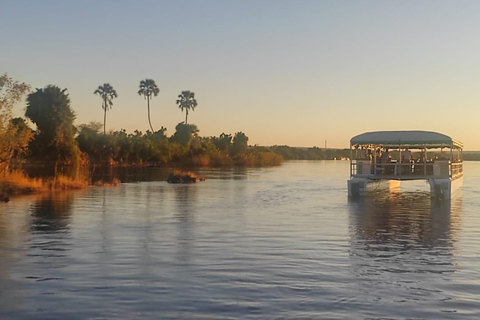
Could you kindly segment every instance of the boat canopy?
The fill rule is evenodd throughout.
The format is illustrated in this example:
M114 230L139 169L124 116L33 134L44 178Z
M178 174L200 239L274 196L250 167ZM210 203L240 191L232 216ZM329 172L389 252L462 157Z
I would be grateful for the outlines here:
M440 133L428 131L377 131L375 132L369 132L358 135L352 138L350 142L351 146L358 145L381 145L386 147L393 146L415 147L437 148L448 147L452 148L463 149L463 144L446 135Z

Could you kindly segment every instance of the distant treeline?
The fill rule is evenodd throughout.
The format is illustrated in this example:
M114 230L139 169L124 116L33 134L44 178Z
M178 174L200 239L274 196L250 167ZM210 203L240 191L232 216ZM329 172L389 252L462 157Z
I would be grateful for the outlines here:
M276 153L281 155L286 160L335 160L335 159L339 160L343 158L350 158L350 149L325 149L317 147L307 148L303 148L284 146L274 146L270 148Z
M463 153L463 159L466 161L480 161L480 151L467 151Z

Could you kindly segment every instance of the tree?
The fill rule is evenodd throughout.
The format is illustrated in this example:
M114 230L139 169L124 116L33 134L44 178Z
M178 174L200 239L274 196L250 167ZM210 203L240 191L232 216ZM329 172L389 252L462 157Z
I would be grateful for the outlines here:
M188 147L193 138L196 136L199 131L197 127L194 125L188 125L181 122L175 127L176 131L172 137L171 138L171 142L176 142L186 147Z
M61 90L58 86L49 85L42 89L38 89L33 93L29 94L27 98L27 105L25 114L37 127L37 132L34 141L35 150L37 156L45 157L49 160L55 160L55 168L58 161L63 161L78 167L80 159L80 151L74 138L75 130L73 123L75 116L74 112L70 109L70 100L66 89Z
M13 157L22 153L26 148L31 137L31 133L20 129L14 124L16 123L12 118L12 109L15 103L19 102L22 98L30 89L30 85L13 80L6 73L0 76L0 172L9 170L9 164Z
M197 106L197 102L195 98L195 93L190 91L182 91L177 100L176 103L182 111L182 113L185 109L186 113L185 124L187 124L188 115L188 111L190 110L194 111L195 107Z
M233 142L231 147L231 151L233 155L241 153L243 153L247 150L248 146L248 142L249 138L242 132L237 132L233 138Z
M11 128L13 135L13 139L10 139L11 146L10 151L11 149L10 157L7 164L8 167L15 167L15 164L20 165L24 160L24 155L27 153L29 144L34 135L33 131L27 124L23 118L18 118L18 117L11 120Z
M102 124L98 122L91 122L88 124L84 124L79 126L78 133L76 140L81 151L87 154L92 162L102 162L104 158L106 152L108 136L100 133L101 127L102 129Z
M231 145L232 140L232 136L231 134L227 134L223 133L218 137L212 137L212 141L213 143L216 147L218 149L221 151L228 151Z
M99 94L102 99L102 108L104 111L104 134L106 134L106 116L107 110L112 108L113 104L113 98L114 98L118 97L117 93L109 83L104 83L104 84L100 86L95 90L94 94Z
M150 79L146 79L141 81L140 82L138 94L144 96L144 97L147 101L148 119L151 131L154 132L154 130L151 123L150 116L150 106L149 102L150 100L153 96L157 96L160 91L156 84L154 80Z

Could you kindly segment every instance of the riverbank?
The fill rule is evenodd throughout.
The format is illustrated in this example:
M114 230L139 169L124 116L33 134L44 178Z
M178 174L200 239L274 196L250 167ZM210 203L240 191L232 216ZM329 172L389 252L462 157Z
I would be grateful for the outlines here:
M23 195L47 191L80 189L85 188L90 184L87 178L83 177L72 178L64 175L58 175L54 177L38 178L34 178L30 177L20 170L16 170L5 174L0 177L0 199L7 199L12 196L19 195Z

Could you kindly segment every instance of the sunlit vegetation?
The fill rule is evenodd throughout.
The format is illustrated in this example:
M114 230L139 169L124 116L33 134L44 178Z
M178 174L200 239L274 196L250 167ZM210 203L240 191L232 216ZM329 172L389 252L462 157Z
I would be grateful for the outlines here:
M160 90L151 78L140 81L138 93L146 99L149 130L144 132L137 130L128 134L125 129L107 132L106 125L107 111L113 107L113 99L118 97L117 93L109 83L104 83L93 92L102 98L103 123L97 122L75 126L75 116L67 89L52 85L30 92L31 88L26 84L15 81L5 74L0 77L0 196L12 194L51 190L84 188L91 183L88 172L93 172L97 166L146 166L177 165L181 167L267 166L278 165L285 159L303 159L316 160L341 158L349 156L348 150L325 150L318 148L293 148L285 146L264 147L248 145L249 139L245 133L222 133L218 136L202 137L199 128L194 124L188 124L188 114L198 106L194 91L182 91L175 103L185 114L185 121L178 124L171 135L167 135L167 129L162 126L159 130L155 131L152 126L150 114L150 100L158 94ZM26 96L25 116L36 128L30 128L25 119L12 117L12 106L20 101ZM25 162L31 167L37 166L47 173L43 178L29 178L21 168ZM115 185L120 182L116 181L100 181L99 185Z
M199 167L206 166L230 166L234 165L245 166L255 166L278 165L282 162L283 158L268 148L247 145L248 137L242 132L236 133L234 137L223 133L218 137L200 137L198 128L192 124L179 123L174 134L168 138L165 127L153 133L149 131L145 133L138 131L129 134L124 130L111 132L105 135L100 133L101 123L90 123L89 125L80 125L77 141L81 151L87 154L93 165L109 165L128 166L161 165L169 163L175 163L187 166Z
M88 186L88 179L84 178L64 176L62 173L55 176L44 178L34 178L27 176L22 170L12 170L0 176L0 195L25 194L43 191L59 190L81 189Z
M5 174L9 171L19 162L26 150L33 135L23 121L13 119L12 110L14 104L19 102L30 89L29 85L14 80L6 74L0 75L0 175Z

